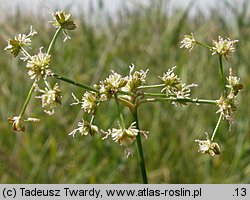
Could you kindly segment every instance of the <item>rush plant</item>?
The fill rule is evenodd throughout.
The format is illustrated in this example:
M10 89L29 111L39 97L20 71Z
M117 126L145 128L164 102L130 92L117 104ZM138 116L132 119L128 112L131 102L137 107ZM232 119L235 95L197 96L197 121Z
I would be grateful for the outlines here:
M53 79L81 88L83 91L82 97L79 98L72 94L72 98L75 102L70 105L80 105L81 109L86 113L79 123L77 127L68 134L74 137L77 133L83 136L93 136L100 135L104 141L110 138L120 146L124 148L126 156L133 155L133 144L136 143L137 147L138 157L143 183L148 183L147 175L142 144L141 137L148 138L149 132L141 129L139 125L138 108L146 103L161 102L171 103L175 106L186 106L189 104L207 104L218 107L216 114L218 114L218 121L212 133L205 132L205 139L194 139L199 145L198 151L203 154L207 154L213 157L221 153L220 147L216 140L216 135L220 124L222 120L227 120L230 126L235 123L234 114L238 106L237 97L243 86L238 77L233 75L233 71L231 67L226 77L223 62L233 55L238 40L225 39L220 36L209 45L196 40L193 34L184 36L180 48L186 48L191 51L196 45L205 48L211 52L211 57L217 56L218 62L218 67L220 75L220 81L221 95L215 99L191 98L191 90L199 85L193 83L189 84L183 82L179 76L175 73L176 66L169 69L161 75L158 76L158 82L152 85L147 84L147 77L150 73L150 69L146 70L137 69L135 65L131 64L127 69L127 75L121 75L113 69L105 80L101 80L92 86L74 81L68 77L56 73L56 69L51 64L51 53L59 34L63 33L65 37L64 41L70 38L68 32L76 29L76 23L71 19L71 15L63 11L57 11L52 14L53 18L50 22L56 29L48 48L40 47L36 55L32 55L29 53L32 43L31 37L38 33L31 26L28 34L19 34L12 39L8 40L7 50L15 57L21 54L20 59L26 63L26 70L28 76L33 82L28 93L27 97L19 114L8 119L14 131L21 132L25 132L25 123L30 122L35 123L41 121L37 118L25 116L25 112L31 98L35 93L35 98L41 99L41 106L46 114L53 115L55 111L61 104L62 94L59 83L51 84ZM116 105L116 109L112 112L118 112L117 127L111 127L107 130L102 130L102 124L96 124L95 119L98 118L99 105L110 101L114 101ZM123 107L125 107L130 111L133 121L131 122L127 121Z

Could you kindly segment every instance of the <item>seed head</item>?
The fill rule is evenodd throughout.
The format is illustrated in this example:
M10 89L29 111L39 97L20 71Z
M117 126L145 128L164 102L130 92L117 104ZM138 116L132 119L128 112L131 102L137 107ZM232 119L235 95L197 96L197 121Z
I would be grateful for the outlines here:
M8 118L8 122L13 125L12 126L12 127L14 131L23 132L25 131L25 122L38 122L41 120L37 118L32 118L30 117L25 120L22 117L18 116L13 116L15 117Z
M64 29L68 30L72 30L76 29L76 25L75 25L74 21L70 20L71 16L71 14L67 13L64 11L57 11L53 13L53 15L54 21L50 21L50 22L53 26L57 28L62 27Z
M64 11L57 11L54 13L52 13L54 20L55 21L50 21L50 23L56 28L60 28L60 26L63 30L64 35L65 37L64 41L68 40L66 39L71 39L68 33L67 34L67 30L72 30L76 29L76 24L69 18L71 18L71 14L69 14Z
M8 122L13 125L12 126L12 127L14 131L23 132L25 131L25 126L23 118L19 116L15 116L11 118L8 118Z

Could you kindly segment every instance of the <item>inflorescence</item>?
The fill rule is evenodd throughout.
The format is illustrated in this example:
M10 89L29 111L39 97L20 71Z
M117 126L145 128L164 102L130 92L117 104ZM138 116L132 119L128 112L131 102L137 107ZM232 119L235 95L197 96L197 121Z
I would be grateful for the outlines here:
M197 44L209 49L213 55L218 55L220 62L220 67L222 78L221 82L223 91L221 97L217 100L191 99L191 89L198 86L194 83L188 84L184 83L174 72L176 66L169 69L159 77L160 84L152 85L148 85L146 80L149 70L135 70L135 64L129 66L128 75L124 76L112 70L109 76L92 87L85 84L78 83L67 78L57 75L51 65L51 52L58 34L62 31L65 35L65 39L71 39L67 31L76 29L75 23L71 19L71 15L63 11L58 11L52 14L54 20L50 22L57 30L49 46L47 51L43 52L41 46L38 53L34 55L30 55L26 48L31 49L32 42L31 37L38 33L31 26L28 35L23 34L19 34L13 39L7 40L8 44L5 50L9 50L11 54L15 57L22 53L21 59L26 62L27 73L33 83L23 107L19 115L9 118L8 121L12 126L15 131L21 132L25 131L25 122L39 122L38 118L30 118L24 119L25 111L33 92L39 93L36 98L41 99L44 112L50 115L54 114L56 108L62 104L62 93L58 83L56 83L51 88L50 79L58 79L80 87L85 90L80 101L73 93L72 95L75 101L72 105L76 105L80 104L82 109L89 117L82 118L76 129L72 130L69 135L75 136L77 132L84 136L101 134L103 139L111 138L120 145L125 147L127 155L131 153L129 150L140 133L147 138L149 132L139 129L137 122L137 116L128 127L125 121L121 107L122 105L128 107L132 114L136 112L138 107L144 103L163 101L172 103L177 106L182 106L192 102L196 104L203 103L212 104L218 106L217 112L220 116L211 138L207 135L206 140L195 140L199 145L199 152L212 156L220 154L220 147L214 140L218 127L222 119L228 120L231 126L235 121L233 114L237 109L238 103L236 99L243 86L238 77L232 75L232 69L230 69L229 75L226 79L228 83L224 83L224 73L222 57L227 58L235 52L235 44L238 40L223 39L220 35L217 41L213 39L211 47L196 40L193 34L189 35L185 35L180 48L186 48L191 51ZM118 124L118 128L111 128L106 131L104 131L96 125L94 121L100 104L111 100L115 100L119 117ZM159 89L159 91L151 93L145 92L148 90L155 90Z

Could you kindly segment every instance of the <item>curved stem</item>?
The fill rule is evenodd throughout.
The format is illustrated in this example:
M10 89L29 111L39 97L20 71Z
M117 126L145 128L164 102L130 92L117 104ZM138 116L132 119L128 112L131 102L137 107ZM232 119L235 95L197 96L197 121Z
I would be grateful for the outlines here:
M138 153L139 161L141 171L142 179L144 184L148 184L147 174L145 165L144 156L141 140L140 134L138 134L136 138L137 145L137 149ZM133 117L135 122L136 122L136 129L140 130L139 129L139 124L138 120L137 109L134 109L136 110L132 112Z
M121 97L118 97L118 100L123 104L129 108L130 110L134 110L135 108L134 104L133 104L129 101L128 100Z
M80 83L72 80L60 75L54 73L52 76L55 78L63 81L74 85L85 89L88 90L98 93L100 92L95 88L90 86L89 86L85 84Z
M222 113L221 113L215 128L212 135L211 140L212 142L214 138L217 131L222 118Z
M35 83L33 83L26 98L25 102L19 115L21 117L23 117L24 113L25 113L26 109L31 97L33 92L35 88L34 84L35 86Z
M59 34L62 30L62 27L59 27L55 33L49 45L47 52L47 54L50 54L53 47L54 47L55 43L56 40Z

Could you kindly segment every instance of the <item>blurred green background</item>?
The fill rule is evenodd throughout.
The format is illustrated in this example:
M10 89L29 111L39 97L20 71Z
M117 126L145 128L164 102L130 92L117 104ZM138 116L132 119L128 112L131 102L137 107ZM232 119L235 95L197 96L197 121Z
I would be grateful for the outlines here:
M148 175L149 183L250 183L250 131L249 122L250 48L250 1L221 1L212 9L207 9L207 15L202 10L190 15L192 4L185 9L175 9L168 13L168 0L150 1L148 5L136 4L132 7L122 6L113 18L103 7L102 0L97 8L90 11L88 17L83 12L73 16L78 28L70 33L72 39L63 43L63 35L60 36L52 54L52 68L58 73L80 82L93 84L107 77L112 69L126 76L129 70L128 66L134 63L138 69L149 69L147 83L151 84L161 82L157 77L177 64L176 73L187 83L197 83L200 87L193 89L192 97L198 97L216 99L220 98L220 89L218 61L216 56L211 56L211 52L197 46L190 52L185 49L180 49L180 42L184 35L192 32L198 40L209 44L220 36L238 40L236 53L225 62L226 74L231 66L234 74L238 75L246 86L239 96L239 107L235 117L237 122L229 132L227 121L223 121L215 140L221 145L221 155L212 158L197 152L199 146L193 140L205 138L205 131L211 134L218 118L217 107L209 105L202 105L198 106L191 104L184 107L176 107L167 103L154 103L141 106L139 110L139 117L141 129L151 131L147 140L143 139L143 144ZM7 122L7 118L19 114L29 89L32 83L26 72L25 63L12 57L8 52L2 51L7 44L6 40L20 33L28 33L31 24L38 33L33 39L33 47L29 52L36 53L41 45L47 47L55 30L47 23L51 16L43 10L43 14L28 15L20 9L15 12L5 12L0 24L0 65L1 69L0 78L0 183L141 183L141 178L136 151L133 157L127 159L124 153L124 149L111 140L102 141L101 137L82 137L78 134L74 139L67 134L75 128L83 115L79 106L69 106L74 101L71 95L72 91L79 98L84 91L74 86L59 82L63 93L63 103L53 116L49 116L44 113L39 99L32 98L26 112L26 117L38 117L42 120L37 124L27 124L25 133L15 133ZM95 122L104 130L117 126L118 115L114 106L113 102L103 104L100 108ZM132 120L128 110L124 109L126 116L126 124L130 124ZM71 10L71 4L66 9Z

